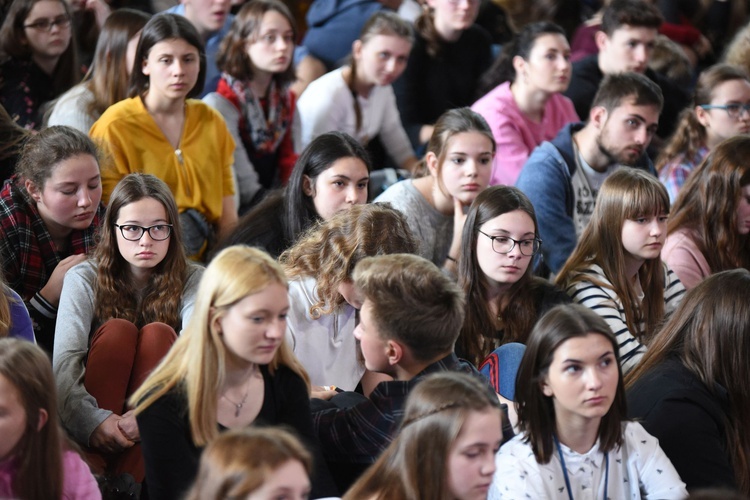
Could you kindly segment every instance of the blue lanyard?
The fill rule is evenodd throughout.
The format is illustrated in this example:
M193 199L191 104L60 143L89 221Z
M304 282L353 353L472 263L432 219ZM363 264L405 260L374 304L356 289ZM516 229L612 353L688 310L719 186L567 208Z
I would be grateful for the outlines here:
M565 464L563 453L558 439L555 435L553 438L558 452L561 464L569 500L575 500L572 494L572 490L567 470ZM608 470L609 466L608 453L605 453L605 483L603 499L607 500L608 484Z

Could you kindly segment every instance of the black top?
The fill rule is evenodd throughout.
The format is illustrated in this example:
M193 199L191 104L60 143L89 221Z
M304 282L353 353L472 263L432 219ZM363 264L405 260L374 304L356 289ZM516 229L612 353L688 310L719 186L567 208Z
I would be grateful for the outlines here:
M570 85L564 94L572 100L576 111L581 120L588 121L590 108L595 95L604 76L599 67L598 60L599 54L594 54L574 63ZM689 104L690 99L686 92L664 77L647 68L645 75L659 86L663 94L664 104L659 120L657 135L662 138L668 138L676 126L679 114Z
M188 401L183 389L176 387L157 400L136 417L142 441L142 449L145 463L146 477L143 498L161 499L180 499L192 484L197 474L202 449L193 444L188 417ZM310 401L305 382L295 373L285 366L280 366L272 376L266 366L260 366L264 381L264 399L260 413L252 425L257 426L282 425L287 427L303 440L316 459L316 473L313 479L313 498L334 494L330 477L321 459L318 442L313 430L310 408ZM227 430L220 425L220 430Z
M27 129L41 129L42 123L43 106L56 97L53 79L30 60L19 60L11 58L0 64L0 103L17 124Z
M726 390L718 385L711 390L704 384L676 358L670 358L662 364L645 374L627 392L629 417L639 419L644 428L658 439L661 447L670 459L689 490L723 487L736 488L736 483L727 445L725 422L728 418L728 402Z
M427 42L418 33L410 55L408 64L402 76L393 84L402 123L416 151L419 147L419 132L422 125L435 123L440 116L449 109L472 105L476 98L477 85L481 75L491 65L491 36L481 27L474 25L467 29L455 43L443 43L437 58L431 57L427 52Z

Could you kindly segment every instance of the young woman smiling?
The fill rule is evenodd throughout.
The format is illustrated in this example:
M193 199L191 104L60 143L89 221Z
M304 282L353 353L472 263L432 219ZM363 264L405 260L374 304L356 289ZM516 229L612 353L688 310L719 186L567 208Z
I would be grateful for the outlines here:
M100 178L99 153L95 145L85 134L68 127L50 127L31 137L24 146L17 169L18 173L5 183L0 194L0 251L3 272L9 286L23 298L33 320L37 342L51 354L54 342L55 322L64 276L71 267L83 261L95 245L95 237L105 210L100 203L102 190Z
M497 144L498 153L495 157L490 184L513 185L525 162L535 147L554 138L562 127L568 123L580 121L572 102L560 93L567 90L571 75L570 49L563 30L557 25L546 22L538 22L525 26L515 37L512 42L503 46L503 51L481 80L479 94L483 96L471 107L487 120Z
M406 67L413 40L412 28L395 13L380 10L370 18L363 28L358 40L353 43L351 56L349 64L331 72L312 82L300 99L298 108L302 125L302 146L306 146L313 138L325 132L337 130L350 134L366 147L371 140L377 137L395 164L407 170L413 170L417 161L401 122L391 84L399 77Z
M202 267L187 262L183 249L177 209L169 188L152 175L130 174L123 179L114 190L106 213L94 259L76 266L67 273L60 300L60 315L65 319L57 324L53 361L59 394L62 402L61 421L72 437L82 446L90 448L92 464L98 473L115 474L128 472L140 483L144 474L140 446L134 446L140 439L135 419L127 404L127 399L141 384L147 375L167 353L191 314Z

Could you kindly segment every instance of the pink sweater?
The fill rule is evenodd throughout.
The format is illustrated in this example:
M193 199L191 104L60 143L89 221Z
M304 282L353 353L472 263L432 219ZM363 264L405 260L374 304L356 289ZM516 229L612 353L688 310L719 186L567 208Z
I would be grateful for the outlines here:
M96 481L87 465L77 453L72 451L65 451L63 459L63 487L62 500L101 500L101 495ZM12 458L0 463L0 498L10 498L14 497L11 486L17 467L16 459Z
M495 185L499 184L514 185L517 178L524 164L534 148L543 142L553 139L565 124L580 121L571 100L560 94L553 95L547 102L542 121L537 123L528 118L518 107L512 95L508 81L495 88L472 105L472 109L484 117L490 128L497 144L497 149L494 161L490 184Z
M712 273L706 260L696 244L692 232L688 229L679 229L668 236L665 244L661 252L662 260L668 264L671 269L675 272L686 289L690 289Z

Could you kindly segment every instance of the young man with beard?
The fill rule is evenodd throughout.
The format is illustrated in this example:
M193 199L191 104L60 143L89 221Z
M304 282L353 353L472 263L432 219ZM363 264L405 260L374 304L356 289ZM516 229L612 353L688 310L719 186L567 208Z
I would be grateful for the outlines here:
M599 188L609 174L621 166L640 168L655 174L653 164L645 152L657 129L663 102L662 92L655 83L643 75L635 73L620 73L605 77L593 101L588 122L565 125L552 141L543 143L534 150L524 166L516 184L530 199L535 207L541 239L544 262L538 272L544 275L558 272L575 247L579 236L589 221Z

